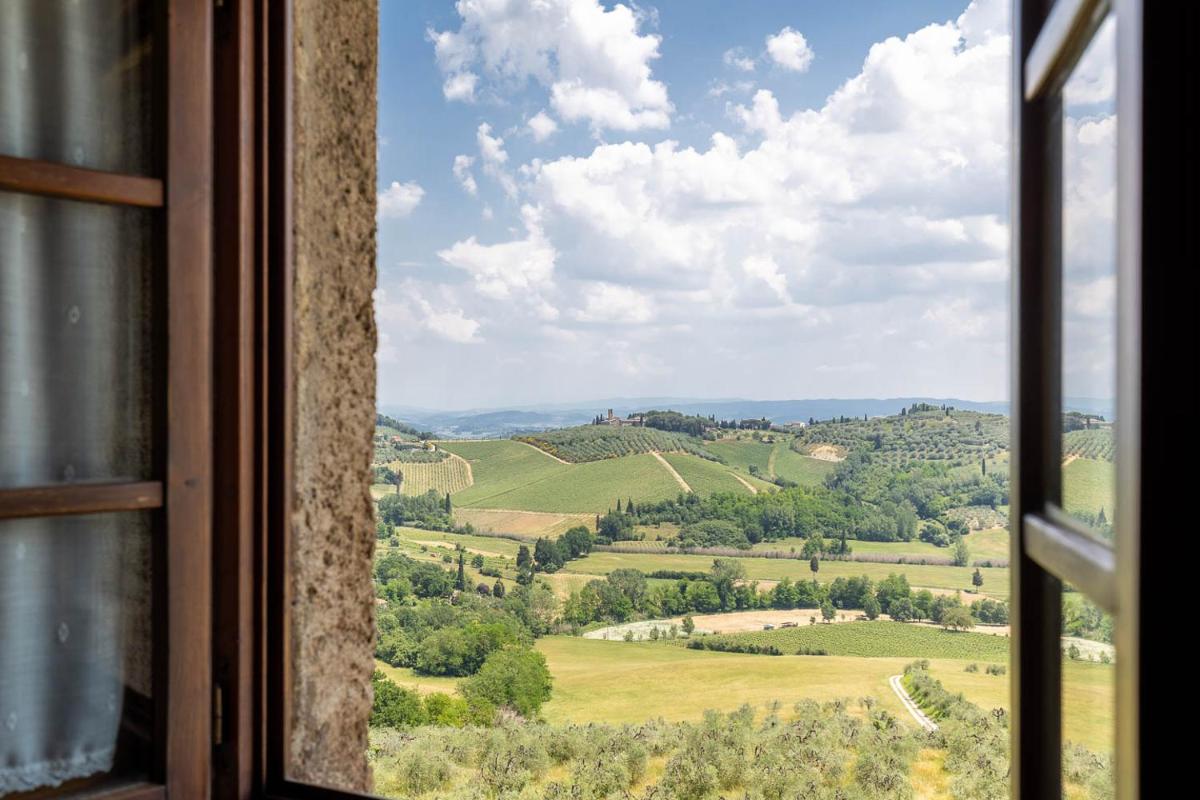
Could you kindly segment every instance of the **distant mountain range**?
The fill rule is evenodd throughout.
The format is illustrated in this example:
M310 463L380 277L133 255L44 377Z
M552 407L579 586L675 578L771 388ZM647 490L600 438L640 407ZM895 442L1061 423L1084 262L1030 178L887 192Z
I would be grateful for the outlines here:
M618 416L651 409L670 410L722 419L766 418L777 424L845 416L857 417L893 415L915 403L944 404L960 409L1008 415L1008 401L981 402L949 398L920 397L781 400L708 399L669 397L642 398L613 398L545 405L443 411L395 405L380 405L381 412L443 437L454 438L489 438L584 424L611 409ZM1066 398L1065 410L1099 415L1113 420L1113 401L1094 398Z

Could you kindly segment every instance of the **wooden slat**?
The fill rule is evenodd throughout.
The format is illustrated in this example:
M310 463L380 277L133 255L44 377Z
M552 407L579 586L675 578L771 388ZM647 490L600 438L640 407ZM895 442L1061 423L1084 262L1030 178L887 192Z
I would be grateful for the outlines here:
M67 484L19 488L0 489L0 519L55 516L153 509L163 506L163 489L161 481L82 484Z
M0 189L4 190L84 201L143 207L161 207L164 201L163 183L159 179L91 170L50 162L0 155Z
M1078 530L1063 521L1056 521L1037 514L1026 514L1023 519L1024 529L1022 537L1025 552L1045 569L1061 579L1071 584L1105 611L1117 613L1116 573L1115 557L1112 548L1087 533Z
M1065 80L1066 76L1087 46L1109 9L1109 0L1057 0L1037 36L1024 65L1024 98L1031 101L1049 86Z
M213 2L206 0L169 0L166 5L166 180L167 194L165 237L167 277L167 423L165 543L156 573L160 580L156 600L165 647L156 647L154 680L161 777L171 798L207 798L211 796L212 640L212 381L212 71Z

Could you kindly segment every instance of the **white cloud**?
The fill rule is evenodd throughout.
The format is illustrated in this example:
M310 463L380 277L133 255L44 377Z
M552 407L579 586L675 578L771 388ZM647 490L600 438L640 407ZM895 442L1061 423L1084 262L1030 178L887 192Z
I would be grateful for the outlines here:
M393 341L392 332L396 332L404 341L417 341L423 334L454 343L478 343L483 341L479 336L480 323L466 316L462 310L454 305L447 293L443 292L436 303L427 299L419 286L414 281L404 281L396 298L384 288L377 289L374 294L375 313L380 326L376 357L379 363L398 363L402 362L399 349Z
M539 291L552 285L557 252L544 235L538 211L529 205L521 209L526 232L525 238L491 245L482 245L472 236L438 252L438 256L447 264L470 274L479 292L493 299L504 300L520 296L540 302Z
M420 203L425 193L423 188L413 180L402 184L394 180L386 190L377 194L377 216L381 219L396 219L406 217L411 214Z
M478 187L471 169L474 162L474 158L464 154L460 154L455 157L452 168L453 175L459 182L464 191L473 196L477 195Z
M528 120L528 126L535 141L541 142L547 139L558 130L558 126L555 120L542 110Z
M475 99L475 91L478 81L478 76L470 72L463 72L448 76L443 83L443 93L446 100L473 103Z
M672 108L665 84L652 78L651 62L659 56L660 36L638 33L643 17L628 6L618 4L607 10L598 0L512 0L503 3L490 0L465 0L456 6L462 21L459 31L429 32L437 62L456 92L445 91L447 99L473 100L477 86L473 69L480 69L495 87L518 86L531 78L548 89L552 107L566 122L587 122L595 129L637 130L669 127Z
M715 81L710 87L707 93L709 97L719 98L727 94L747 94L753 90L755 85L752 81L737 81L730 83L723 81Z
M513 177L504 167L509 157L504 145L503 138L491 135L491 126L487 123L482 123L478 126L476 137L483 165L483 172L497 181L510 198L515 198L518 192L518 188Z
M574 313L575 318L583 322L632 323L641 323L649 321L654 315L653 303L646 295L631 288L607 283L598 282L587 287L583 293L584 307Z
M799 72L806 72L811 65L814 55L803 34L788 27L784 27L779 33L766 38L766 46L768 54L775 63L787 70Z
M781 272L773 257L769 255L750 255L742 261L742 269L749 276L763 281L779 299L786 303L791 301L787 288L787 277Z
M723 64L744 72L751 72L755 70L756 65L754 59L746 54L742 48L734 48L726 51L723 55Z

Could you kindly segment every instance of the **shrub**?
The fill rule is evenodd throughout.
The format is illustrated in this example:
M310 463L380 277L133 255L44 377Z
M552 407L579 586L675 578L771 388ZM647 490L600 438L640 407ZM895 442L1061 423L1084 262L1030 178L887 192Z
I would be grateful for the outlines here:
M462 683L460 689L470 706L481 710L509 708L526 718L535 718L544 702L550 698L552 681L544 656L531 648L509 647L491 654L476 674Z

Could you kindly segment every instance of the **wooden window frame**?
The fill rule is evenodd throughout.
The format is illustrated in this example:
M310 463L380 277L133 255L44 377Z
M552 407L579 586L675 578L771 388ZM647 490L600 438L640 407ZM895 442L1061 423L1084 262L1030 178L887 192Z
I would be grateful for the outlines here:
M163 272L165 286L157 310L165 314L165 364L157 398L162 427L154 433L163 447L151 481L68 484L0 489L0 519L154 510L162 516L153 541L152 632L153 729L156 745L147 782L117 784L106 775L76 780L56 789L41 789L13 797L84 793L113 800L208 796L210 784L210 643L211 461L210 457L211 385L211 96L211 4L206 0L166 0L156 30L156 45L165 47L158 131L164 142L161 177L121 174L0 155L0 190L80 201L153 209L156 215L155 266Z
M1197 33L1197 10L1149 0L1015 0L1013 5L1012 334L1012 457L1010 518L1012 550L1011 790L1014 798L1062 797L1062 720L1061 591L1066 580L1115 617L1115 789L1120 800L1154 795L1149 788L1178 777L1160 748L1151 747L1156 726L1165 725L1167 688L1143 679L1147 667L1168 656L1168 641L1148 635L1147 601L1169 602L1167 565L1142 560L1142 532L1168 531L1177 512L1172 503L1188 491L1171 465L1170 444L1178 439L1167 413L1141 413L1170 400L1195 375L1194 276L1163 268L1170 262L1195 265L1197 256L1195 121L1197 86L1188 44ZM1061 87L1108 13L1115 14L1117 29L1117 304L1116 503L1114 544L1103 543L1061 511L1062 135Z

